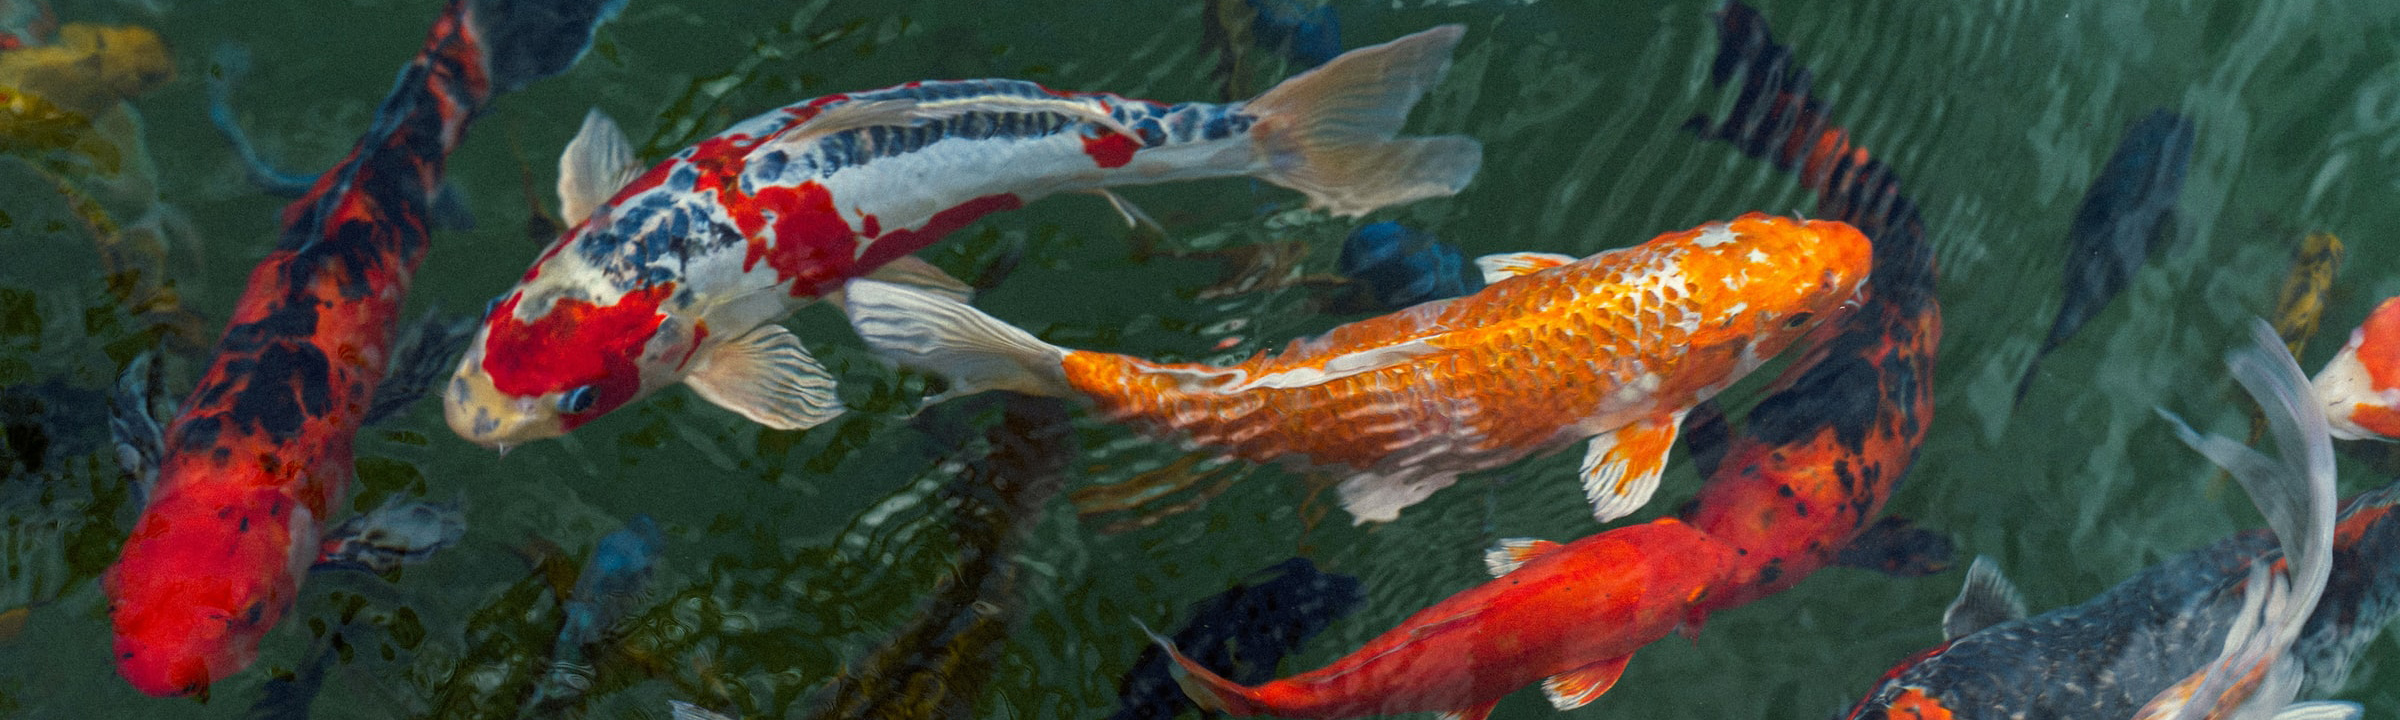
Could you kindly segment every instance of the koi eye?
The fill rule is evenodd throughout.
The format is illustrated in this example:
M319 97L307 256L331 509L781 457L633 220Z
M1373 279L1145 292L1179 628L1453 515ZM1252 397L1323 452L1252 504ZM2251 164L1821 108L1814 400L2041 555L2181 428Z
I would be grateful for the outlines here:
M570 390L558 400L557 407L561 412L572 413L579 413L589 410L596 400L596 391L594 386L587 385Z
M1786 323L1786 328L1795 329L1804 325L1813 318L1813 314L1809 312L1800 312L1791 317Z

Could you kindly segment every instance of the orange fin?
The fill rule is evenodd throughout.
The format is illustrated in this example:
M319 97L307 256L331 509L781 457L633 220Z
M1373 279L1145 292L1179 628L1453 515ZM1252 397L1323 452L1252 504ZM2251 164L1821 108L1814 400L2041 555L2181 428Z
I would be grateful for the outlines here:
M1618 681L1632 655L1628 654L1587 665L1546 679L1542 683L1544 694L1555 708L1562 711L1581 707L1600 697Z
M1514 277L1530 274L1574 262L1579 259L1562 254L1535 252L1518 252L1489 255L1476 258L1474 262L1483 275L1484 282L1488 284Z
M1511 538L1501 540L1486 552L1485 561L1488 569L1494 577L1500 577L1512 572L1525 563L1560 547L1560 543L1546 540L1526 538Z
M1591 501L1595 518L1603 523L1627 515L1645 504L1655 491L1666 464L1667 456L1688 408L1639 420L1592 439L1581 465L1580 472L1587 498Z
M1435 720L1485 720L1499 701L1495 699L1464 710L1444 712L1437 715Z

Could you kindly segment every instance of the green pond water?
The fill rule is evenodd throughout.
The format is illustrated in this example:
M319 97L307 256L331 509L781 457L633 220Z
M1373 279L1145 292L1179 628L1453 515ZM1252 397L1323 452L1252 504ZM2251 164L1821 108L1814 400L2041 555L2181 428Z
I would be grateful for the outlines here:
M2219 432L2240 435L2249 411L2219 361L2250 316L2268 311L2293 247L2311 230L2337 233L2350 249L2304 367L2318 368L2379 298L2400 293L2400 253L2384 236L2400 214L2400 4L2363 0L2026 1L1761 3L1855 140L1892 164L1921 208L1941 265L1945 324L1931 434L1887 510L1953 537L1960 558L1989 554L2019 582L2035 612L2083 601L2149 564L2263 521L2152 413L2164 406ZM0 200L0 385L42 385L74 425L54 429L59 456L41 473L0 479L0 610L24 609L0 643L0 717L247 717L269 682L303 668L340 634L312 712L321 718L514 717L550 659L558 602L527 560L546 545L571 562L636 513L656 518L668 540L648 597L603 646L588 695L555 711L578 717L663 717L669 697L768 716L809 714L830 681L886 644L962 566L945 494L957 454L904 417L926 385L871 358L830 308L806 308L788 322L841 379L851 414L810 432L769 432L674 388L555 440L497 455L453 437L432 401L358 437L354 511L398 495L465 502L466 539L395 578L318 573L246 672L217 683L207 701L143 697L114 675L99 580L135 517L107 444L101 393L140 346L105 286L100 256L52 191L13 175ZM1482 553L1498 537L1575 538L1595 532L1569 452L1471 476L1384 526L1355 527L1299 474L1282 468L1189 462L1180 449L1077 414L1065 490L1022 521L1003 561L1015 582L988 610L1013 620L964 706L983 717L1104 717L1144 640L1134 621L1174 627L1188 604L1295 554L1363 582L1366 603L1286 658L1284 674L1321 666L1427 605L1485 580ZM557 152L591 106L613 113L652 160L739 118L804 98L931 78L1004 77L1166 101L1219 99L1199 1L918 0L686 3L634 0L576 68L496 101L448 165L479 224L436 233L408 303L472 312L513 283L540 250L525 234L529 194L548 205ZM1677 128L1693 113L1723 114L1733 95L1705 83L1717 42L1708 2L1333 0L1348 47L1447 22L1469 26L1449 76L1418 108L1411 132L1468 134L1486 143L1483 173L1460 196L1381 211L1477 255L1525 249L1583 255L1752 210L1792 213L1815 203L1787 174ZM153 5L75 0L55 5L60 19L154 27L169 43L178 79L136 99L161 201L187 213L199 241L171 248L167 270L213 342L250 267L273 242L283 201L255 190L206 119L204 83L218 45L246 45L253 65L232 96L239 120L284 167L316 173L346 153L441 6L428 0L155 0ZM1182 361L1234 359L1359 317L1318 312L1306 288L1212 294L1227 265L1204 250L1295 240L1314 252L1269 277L1328 272L1352 222L1299 212L1296 194L1244 180L1129 189L1169 233L1145 254L1102 201L1067 195L983 220L923 255L962 276L1013 255L1017 269L977 304L1064 344ZM1898 659L1940 641L1939 619L1962 573L1908 579L1833 567L1780 595L1715 615L1695 640L1670 637L1640 652L1616 689L1572 718L1823 718L1849 705ZM2139 272L2123 295L2050 359L2021 407L2010 396L2056 310L2071 212L2128 123L2156 106L2186 114L2197 132L2174 245ZM2370 644L2342 696L2385 718L2400 712L2400 647L2387 635ZM1079 517L1073 491L1166 477L1197 480L1141 508ZM1701 483L1679 450L1657 497L1631 523L1673 512ZM2343 457L2343 494L2383 485L2371 451ZM1495 718L1554 717L1536 690L1503 700ZM199 357L169 355L165 381L175 394L190 388ZM1727 394L1737 413L1759 394L1763 374Z

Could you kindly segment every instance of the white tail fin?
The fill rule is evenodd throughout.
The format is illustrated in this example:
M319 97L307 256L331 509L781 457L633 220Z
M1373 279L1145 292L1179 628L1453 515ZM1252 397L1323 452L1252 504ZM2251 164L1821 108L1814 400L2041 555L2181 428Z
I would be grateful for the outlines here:
M1251 132L1270 168L1262 178L1309 195L1312 206L1339 215L1356 216L1384 206L1454 194L1464 187L1480 167L1481 147L1475 140L1458 136L1395 138L1412 107L1446 70L1451 52L1465 32L1462 25L1444 25L1381 44L1354 50L1282 83L1246 103L1245 108L1260 118Z
M2327 420L2305 376L2273 329L2262 321L2252 321L2255 346L2228 353L2227 364L2235 377L2261 407L2280 457L2271 459L2227 437L2199 434L2174 415L2161 410L2184 442L2230 472L2241 484L2267 520L2282 547L2287 575L2275 577L2265 562L2258 563L2246 585L2244 604L2217 661L2153 699L2136 718L2264 717L2289 704L2301 685L2300 668L2285 653L2299 636L2329 580L2335 518L2336 479Z
M941 292L900 284L861 279L847 283L844 294L845 309L855 329L871 348L894 362L940 374L953 384L942 398L998 389L1035 395L1064 396L1072 394L1060 366L1067 350L1044 342Z

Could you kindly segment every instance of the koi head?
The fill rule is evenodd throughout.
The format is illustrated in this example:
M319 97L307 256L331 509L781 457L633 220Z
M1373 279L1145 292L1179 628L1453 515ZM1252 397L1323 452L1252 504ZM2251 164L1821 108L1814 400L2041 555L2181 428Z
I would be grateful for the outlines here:
M502 449L560 435L675 381L707 333L705 324L684 320L661 307L675 294L676 282L658 282L611 297L534 279L496 300L444 393L445 420L459 436L482 445Z
M156 499L126 541L120 561L103 578L115 634L113 646L119 673L140 691L157 697L202 692L209 684L243 669L255 659L261 638L280 618L296 594L299 576L316 556L318 527L309 508L276 488L200 482Z
M2400 298L2386 299L2352 335L2349 341L2312 381L2315 394L2325 407L2332 436L2348 439L2400 439Z
M1694 346L1740 347L1737 377L1819 330L1839 328L1840 322L1829 322L1859 308L1869 275L1872 248L1866 237L1851 225L1834 221L1803 221L1751 213L1726 223L1707 225L1685 233L1678 245L1681 285L1690 307L1699 307L1700 320L1689 336Z

